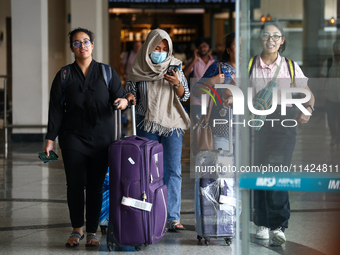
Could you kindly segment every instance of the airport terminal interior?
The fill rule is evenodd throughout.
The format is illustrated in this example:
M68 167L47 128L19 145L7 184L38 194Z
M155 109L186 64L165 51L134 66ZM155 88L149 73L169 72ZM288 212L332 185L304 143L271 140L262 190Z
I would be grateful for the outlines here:
M40 142L9 143L7 158L3 146L1 147L0 186L0 254L16 255L21 254L41 255L46 254L109 254L106 242L106 235L101 233L100 227L97 232L101 242L100 247L86 249L84 240L80 241L79 247L72 249L65 247L66 240L72 229L70 224L67 206L65 177L62 161L52 162L45 164L38 159L37 152L42 150L44 143ZM307 255L340 254L339 244L340 208L340 195L336 193L310 192L290 192L291 217L288 228L285 232L287 240L285 244L281 247L270 246L268 240L261 240L254 238L255 226L250 221L249 244L239 243L243 245L249 245L249 254L273 255L278 254ZM138 254L226 254L231 255L242 254L237 252L236 241L234 237L231 245L227 246L223 238L211 239L210 245L206 246L203 241L198 243L195 227L194 184L195 180L190 177L190 171L189 132L184 139L182 162L182 189L181 222L187 230L178 232L167 232L163 238L157 243L143 248ZM318 153L315 148L326 152L323 160L329 163L338 161L340 157L340 149L334 150L329 147L330 137L324 122L324 112L315 113L313 120L300 131L299 142L294 151L293 162L313 162L315 157ZM136 252L134 247L115 247L112 252ZM4 146L4 133L2 128L0 138ZM126 130L126 135L131 134L131 130ZM319 136L313 135L317 129ZM56 147L56 152L60 155L60 150Z
M321 74L322 67L326 70L329 58L333 56L333 43L339 39L340 23L339 0L189 0L184 1L172 0L157 1L129 0L0 0L0 254L16 255L85 254L135 253L144 254L199 254L256 255L278 254L295 255L335 255L340 254L340 152L340 145L332 139L326 112L325 78ZM307 124L297 126L296 143L291 163L299 169L313 166L321 168L325 165L328 172L314 175L310 171L292 178L299 179L299 187L288 188L291 214L288 227L285 231L287 241L281 246L272 246L267 239L263 240L255 238L256 229L253 220L253 186L241 185L241 178L237 179L239 202L242 208L235 224L237 231L229 246L223 238L211 239L209 245L197 239L195 215L195 177L193 163L195 159L192 149L192 131L188 130L184 135L182 158L182 182L181 223L187 230L173 232L167 231L162 239L157 243L143 247L137 252L134 247L113 247L111 253L107 246L106 235L99 227L97 232L100 242L100 247L85 247L85 240L81 240L79 247L67 248L65 244L72 230L67 203L65 171L58 141L54 145L54 150L59 156L59 161L43 163L36 154L44 148L48 111L49 93L53 79L61 67L74 61L67 40L67 33L74 27L89 27L96 35L93 57L100 62L107 63L117 70L124 85L124 80L119 68L123 54L130 50L134 41L144 41L153 27L164 29L174 42L174 53L184 62L193 56L195 40L201 37L209 38L213 57L218 58L218 47L225 44L224 37L234 31L239 37L237 50L240 54L240 78L248 78L248 60L261 52L258 36L261 25L268 20L278 20L284 29L287 48L282 55L295 61L308 79L308 84L315 97L315 110ZM237 161L247 164L254 152L252 145L253 132L248 136L236 136L239 142ZM127 136L132 135L131 117L122 132ZM182 104L190 115L190 101ZM339 79L333 79L333 84L340 84ZM338 86L337 94L340 99L340 87ZM295 109L296 117L299 109Z

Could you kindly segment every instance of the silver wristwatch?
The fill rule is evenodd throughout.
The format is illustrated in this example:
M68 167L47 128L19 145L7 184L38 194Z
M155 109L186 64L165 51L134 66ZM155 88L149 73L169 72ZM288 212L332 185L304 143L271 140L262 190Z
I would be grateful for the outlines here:
M181 86L181 81L179 84L174 87L177 89Z

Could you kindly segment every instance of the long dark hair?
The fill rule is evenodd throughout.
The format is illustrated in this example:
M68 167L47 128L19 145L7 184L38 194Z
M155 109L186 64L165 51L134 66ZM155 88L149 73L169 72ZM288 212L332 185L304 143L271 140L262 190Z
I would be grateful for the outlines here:
M72 48L73 38L74 35L80 32L84 32L85 33L90 37L90 41L93 42L94 40L94 34L93 32L89 30L84 28L79 27L75 29L73 29L73 30L69 32L69 43L71 48Z
M234 32L229 34L225 37L225 49L223 53L223 57L222 55L224 61L226 61L226 62L230 60L230 56L227 51L227 49L231 49L231 46L235 39L235 34Z
M274 20L272 21L268 21L262 24L258 37L258 39L262 40L261 36L262 36L263 31L266 26L272 25L279 29L283 37L285 37L285 35L283 29L281 25L278 21ZM281 44L279 49L278 52L281 53L285 50L287 42L286 37L285 40L283 44Z

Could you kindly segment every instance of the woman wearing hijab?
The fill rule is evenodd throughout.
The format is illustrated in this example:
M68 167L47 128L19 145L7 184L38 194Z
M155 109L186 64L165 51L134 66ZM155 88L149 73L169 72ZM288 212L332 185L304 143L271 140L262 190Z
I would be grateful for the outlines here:
M146 40L137 55L131 69L128 74L128 81L126 87L126 92L133 94L137 101L136 113L137 115L137 135L153 140L158 140L163 146L164 154L164 183L168 189L168 221L170 225L169 231L184 230L184 227L180 223L181 189L181 162L182 146L184 130L190 129L190 120L181 103L186 101L190 97L187 81L181 69L182 62L173 56L173 47L171 39L166 31L159 29L155 29L150 32ZM176 71L172 70L166 74L170 66L177 66Z

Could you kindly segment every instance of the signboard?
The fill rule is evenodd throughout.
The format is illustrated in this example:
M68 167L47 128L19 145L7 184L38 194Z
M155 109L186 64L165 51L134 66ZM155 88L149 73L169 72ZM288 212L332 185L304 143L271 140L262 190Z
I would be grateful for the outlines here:
M340 178L303 178L302 176L296 177L268 177L246 178L240 178L240 188L247 189L272 190L281 190L302 191L321 192L325 192L340 193Z
M150 8L154 7L163 8L207 8L234 8L235 4L235 0L109 0L109 8L139 8Z

